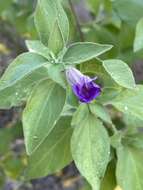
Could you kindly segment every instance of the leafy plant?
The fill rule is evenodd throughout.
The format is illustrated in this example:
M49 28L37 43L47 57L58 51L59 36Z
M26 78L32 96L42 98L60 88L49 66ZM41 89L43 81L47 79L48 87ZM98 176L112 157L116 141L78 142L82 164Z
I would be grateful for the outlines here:
M142 45L139 41L143 39L142 28L142 10L143 4L141 0L133 1L126 0L104 1L87 1L92 13L97 12L97 21L91 25L89 31L96 34L98 43L93 42L77 42L71 43L69 36L69 20L66 14L61 1L45 0L39 0L35 11L34 18L39 40L30 40L25 42L29 51L18 56L9 66L1 78L0 83L0 107L4 109L25 104L22 118L26 149L28 157L28 164L25 174L26 179L31 179L41 177L58 171L68 165L73 159L82 176L86 178L93 190L106 189L113 189L117 185L125 190L143 190L142 176L143 174L141 163L143 157L142 152L142 136L140 132L142 129L143 107L142 99L143 97L143 86L136 84L130 67L124 61L120 60L124 53L125 49L129 49L133 42L132 35L128 33L130 41L126 42L126 37L122 36L125 30L128 30L137 24L136 34L134 42L134 51L142 50ZM106 23L107 29L104 24L99 25L105 21L101 14L102 6L106 14L107 18ZM86 40L88 34L86 34L79 27L81 38ZM118 44L114 37L115 34L113 28L118 31ZM134 17L133 9L135 8L138 14ZM105 39L106 34L112 38ZM93 81L97 79L96 83Z

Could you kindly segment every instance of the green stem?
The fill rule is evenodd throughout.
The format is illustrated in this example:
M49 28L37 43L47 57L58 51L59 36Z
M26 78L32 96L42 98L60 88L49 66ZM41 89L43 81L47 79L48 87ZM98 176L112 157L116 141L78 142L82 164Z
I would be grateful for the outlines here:
M116 134L118 131L116 128L114 124L113 123L110 127L113 133Z
M82 32L80 23L75 11L72 1L73 0L69 0L69 4L73 14L76 22L76 26L80 36L81 41L84 42L84 37L83 32Z

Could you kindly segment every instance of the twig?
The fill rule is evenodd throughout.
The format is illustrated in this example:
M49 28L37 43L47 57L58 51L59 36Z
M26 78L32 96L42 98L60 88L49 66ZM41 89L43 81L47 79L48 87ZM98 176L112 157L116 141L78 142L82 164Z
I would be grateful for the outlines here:
M80 38L82 42L84 41L84 37L83 32L82 32L80 23L75 11L72 1L73 0L69 0L69 4L75 18L77 30L79 31Z

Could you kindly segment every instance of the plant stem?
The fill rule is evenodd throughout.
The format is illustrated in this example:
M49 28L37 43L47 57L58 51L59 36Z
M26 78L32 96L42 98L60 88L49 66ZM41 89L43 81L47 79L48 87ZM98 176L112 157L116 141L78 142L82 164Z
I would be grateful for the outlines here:
M111 126L111 130L112 130L115 135L118 131L113 123Z
M76 26L80 36L80 40L83 42L84 41L84 37L83 32L82 32L80 23L75 11L75 9L73 5L72 0L69 0L69 4L73 14L76 22Z

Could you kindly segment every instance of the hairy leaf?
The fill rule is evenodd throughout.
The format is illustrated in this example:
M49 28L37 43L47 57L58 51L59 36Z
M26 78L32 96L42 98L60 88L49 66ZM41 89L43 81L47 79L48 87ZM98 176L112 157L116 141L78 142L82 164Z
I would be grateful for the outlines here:
M143 86L141 85L137 85L137 87L133 90L124 90L120 93L119 94L116 98L110 101L110 103L122 112L133 115L134 116L142 120L143 116L143 103L142 99L143 95Z
M84 118L80 123L79 125L75 127L71 142L71 145L72 155L77 167L81 173L87 180L91 185L93 189L94 190L99 190L100 188L100 182L104 175L109 159L110 147L109 138L106 131L103 126L101 122L95 117L94 116L89 114L89 115Z
M27 76L33 72L35 70L45 65L46 63L46 59L41 56L34 53L23 53L14 60L8 67L2 77L0 81L0 90L4 90L2 89L9 87L13 85L19 81L23 78Z
M47 47L39 41L37 40L27 40L26 43L27 46L29 51L32 52L36 53L44 57L49 60L53 57L51 57L52 52L50 51L48 47Z
M52 40L55 40L54 43L59 40L59 35L61 39L61 35L65 44L66 43L68 39L69 31L69 25L67 17L64 10L63 9L60 1L58 0L38 0L38 2L35 14L35 24L41 40L45 45L48 45L48 40L49 42L50 35L54 35L56 38ZM57 22L57 24L58 30L54 31L56 20ZM58 34L57 34L58 31L60 33ZM56 34L54 34L55 32L56 32Z
M84 62L99 56L100 55L106 52L107 51L109 51L112 47L112 45L107 45L94 43L88 42L78 42L80 43L75 43L69 46L67 50L64 55L63 60L66 64L78 64L82 62Z
M26 178L29 178L27 179L42 177L47 175L58 171L68 164L72 161L72 158L70 150L70 140L72 133L72 129L70 125L71 117L61 117L60 119L51 133L47 136L43 142L38 148L29 158L28 166L26 172Z
M117 83L122 86L126 88L134 88L135 86L135 81L131 70L128 66L127 64L120 60L114 59L110 59L112 60L107 60L103 61L103 65L106 70L109 74L115 81Z
M117 149L117 156L118 158L116 172L118 186L119 184L123 190L142 190L143 188L143 182L142 178L143 174L142 162L143 156L143 152L141 149L137 149L125 146L123 148L121 145L121 147Z
M45 80L41 82L33 89L33 90L30 97L29 101L28 101L25 109L23 115L23 123L25 139L27 153L30 154L35 151L52 130L54 126L59 118L62 111L65 103L66 95L65 90L57 84L49 80Z

